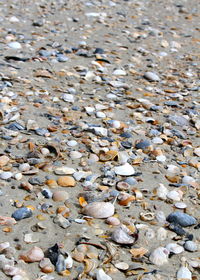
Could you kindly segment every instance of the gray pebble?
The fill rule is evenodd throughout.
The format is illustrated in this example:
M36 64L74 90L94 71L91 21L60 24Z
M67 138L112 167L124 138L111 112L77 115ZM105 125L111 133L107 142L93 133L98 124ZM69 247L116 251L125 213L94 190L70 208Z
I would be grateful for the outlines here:
M150 81L154 82L155 81L160 81L160 79L158 75L156 73L152 72L147 72L144 74L144 78L145 78Z
M194 242L189 240L185 242L184 246L185 250L189 251L190 252L194 252L198 250L197 244Z
M193 217L187 214L177 211L172 213L167 217L167 221L171 223L179 224L181 226L185 227L193 225L197 223L197 220Z
M32 210L28 208L24 207L17 209L12 215L13 218L17 221L23 219L28 218L32 216Z

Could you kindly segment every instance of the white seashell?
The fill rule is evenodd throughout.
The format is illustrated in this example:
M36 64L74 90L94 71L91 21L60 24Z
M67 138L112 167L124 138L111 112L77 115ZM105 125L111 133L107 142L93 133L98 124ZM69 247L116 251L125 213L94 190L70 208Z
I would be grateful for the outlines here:
M163 163L161 162L165 162L167 158L166 157L165 155L158 155L156 158L157 161Z
M168 258L169 252L166 248L162 247L159 247L155 249L150 255L149 259L152 263L156 265L161 266L168 262Z
M169 191L167 194L167 198L172 200L175 201L180 201L182 197L183 193L179 191L175 190L171 190L173 191Z
M187 205L185 203L181 202L178 202L174 204L175 207L179 209L183 209L187 208Z
M17 275L20 274L21 270L20 268L9 265L5 265L5 268L4 266L3 271L6 275L11 276Z
M170 243L166 245L165 248L170 252L175 254L179 254L183 252L184 250L185 249L181 246L175 243Z
M99 118L106 118L106 114L103 112L99 111L97 112L96 113L96 117Z
M112 203L106 202L94 202L87 205L83 208L83 213L86 215L96 218L107 218L113 215L115 210L114 205Z
M182 179L182 183L185 184L192 184L196 182L194 178L190 176L184 176Z
M128 234L128 228L125 227L125 226L121 226L119 227L114 231L113 232L111 238L114 241L119 244L133 244L135 241L135 239Z
M163 199L161 200L165 200L167 196L168 191L169 192L167 188L162 184L159 184L159 187L156 189L158 198Z
M114 172L118 175L125 176L129 176L134 174L135 172L134 168L128 163L123 164L125 165L118 166L114 168Z
M72 168L65 166L61 166L63 167L57 167L54 171L55 174L58 175L70 175L75 173L77 171L73 168Z
M18 42L13 42L15 41L8 43L8 46L13 49L20 49L22 47L20 43Z
M28 233L24 235L24 241L27 243L35 243L39 242L39 238L36 237L35 234L31 233Z
M108 275L105 273L103 269L98 269L96 273L96 280L112 280L112 278Z
M167 165L167 171L170 173L178 174L180 172L180 168L174 165Z
M75 99L74 101L74 95L65 93L64 95L63 93L62 99L66 102L74 103Z
M125 76L126 75L126 71L125 71L121 69L117 69L113 71L112 75L119 76Z
M80 159L82 157L82 153L81 153L77 151L71 151L69 156L71 157L69 158L76 159Z
M149 240L156 238L155 237L155 231L152 229L150 228L149 227L145 233L146 238Z
M126 270L130 267L129 266L127 263L123 262L119 262L113 265L115 266L115 267L121 270Z
M167 232L168 234L167 230L166 230L162 227L160 227L157 231L157 239L161 241L164 241L167 237Z
M183 266L178 270L177 275L177 280L191 280L192 278L192 274L188 268L184 266Z

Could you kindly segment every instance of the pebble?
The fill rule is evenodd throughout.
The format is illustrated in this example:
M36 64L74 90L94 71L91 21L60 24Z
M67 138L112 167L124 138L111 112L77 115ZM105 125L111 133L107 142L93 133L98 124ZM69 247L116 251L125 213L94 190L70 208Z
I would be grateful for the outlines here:
M5 180L6 180L10 179L13 175L13 173L12 172L8 172L4 171L6 172L1 172L0 175L0 179Z
M158 75L156 73L152 72L146 72L144 75L144 77L148 80L152 82L160 81L160 79Z
M62 187L73 187L77 184L76 183L73 177L69 176L62 176L60 177L59 177L57 181L58 185L60 185Z
M21 49L22 47L20 43L18 42L10 42L9 44L8 42L8 47L12 48L13 49Z
M189 240L185 242L184 246L185 250L189 251L190 252L194 252L198 250L197 244L194 242Z
M193 217L187 214L177 211L172 213L167 217L167 221L171 223L175 223L181 226L185 227L193 225L197 223L197 220Z
M17 209L12 215L13 218L17 221L27 218L31 217L33 213L31 209L26 207L22 207L22 208Z
M53 197L53 200L57 202L60 201L60 202L65 201L69 198L69 194L67 192L63 191L55 191L53 194L52 199Z
M61 166L63 167L59 167L55 168L54 173L57 175L71 175L75 173L77 171L73 168L72 168L65 166Z
M114 205L108 202L94 202L89 204L84 207L82 212L86 215L89 216L96 218L107 218L113 215L115 210Z

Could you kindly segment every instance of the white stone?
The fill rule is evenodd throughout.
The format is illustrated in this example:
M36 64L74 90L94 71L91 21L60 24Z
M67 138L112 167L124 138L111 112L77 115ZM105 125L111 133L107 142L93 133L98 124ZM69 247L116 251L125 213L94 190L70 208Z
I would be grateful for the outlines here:
M69 140L67 143L68 146L73 147L77 146L78 142L74 140Z
M82 153L81 153L77 151L71 151L70 154L70 158L75 159L79 159L83 156Z
M104 272L104 270L100 268L100 269L97 270L96 275L96 280L112 280L112 278Z
M155 73L151 72L146 72L144 75L145 78L150 81L160 81L160 80L159 76Z
M13 173L11 172L5 172L7 171L0 173L0 179L6 180L11 178L13 175Z
M106 114L104 112L98 111L100 112L96 112L96 117L101 118L106 118Z
M117 69L115 70L114 70L112 74L116 76L125 76L126 75L126 71L125 71L121 69Z
M107 129L102 127L92 127L93 131L94 129L95 134L101 136L105 136L106 138L108 131L107 133Z
M76 171L75 169L70 167L64 166L60 167L57 167L54 171L55 174L58 175L70 175L75 173Z
M74 95L70 94L66 94L68 93L64 94L63 93L62 98L65 102L74 103Z

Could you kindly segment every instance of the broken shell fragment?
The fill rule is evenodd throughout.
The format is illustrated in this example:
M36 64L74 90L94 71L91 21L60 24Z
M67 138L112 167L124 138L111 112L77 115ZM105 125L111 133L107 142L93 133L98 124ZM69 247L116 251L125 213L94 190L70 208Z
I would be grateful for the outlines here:
M96 275L96 280L112 280L112 278L108 275L106 274L102 268L101 268L97 270Z
M192 274L188 268L184 266L183 266L180 268L179 269L177 273L177 280L191 280L192 278Z
M134 248L130 250L130 252L134 258L140 258L144 256L148 251L146 248L141 247L139 248Z
M135 238L129 235L128 233L129 231L127 230L129 229L124 226L121 226L119 227L115 230L113 232L111 236L111 239L117 243L120 244L133 244L135 242Z
M94 218L106 218L111 217L114 213L115 209L113 204L108 202L94 202L85 206L82 211L84 215L90 216Z
M150 255L149 260L154 264L158 266L161 266L167 263L168 262L168 258L169 252L166 248L162 247L159 247L155 249Z

